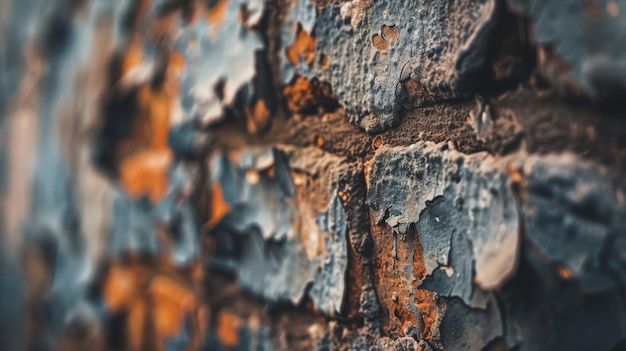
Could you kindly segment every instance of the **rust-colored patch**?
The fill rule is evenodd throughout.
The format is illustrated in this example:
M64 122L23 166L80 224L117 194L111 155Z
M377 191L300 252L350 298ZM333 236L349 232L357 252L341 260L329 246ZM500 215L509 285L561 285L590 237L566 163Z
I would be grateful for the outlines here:
M148 310L147 302L141 299L137 299L129 308L127 320L127 325L129 340L128 340L133 350L139 350L143 348L146 321Z
M408 310L407 305L415 304L411 293L411 282L405 280L403 269L407 263L408 249L402 241L398 240L397 255L398 259L393 258L394 244L394 235L389 227L376 225L374 219L370 218L373 246L374 268L374 282L379 302L383 311L382 322L383 328L391 338L404 337L404 331L409 324L418 325L415 313Z
M341 200L343 204L345 204L349 201L351 197L349 193L344 192L340 191L338 191L337 195Z
M324 144L324 138L322 136L318 135L315 139L315 143L317 147L322 147Z
M385 52L389 47L389 43L379 34L375 34L372 38L372 44L377 50L381 52Z
M223 19L226 12L229 0L219 0L215 5L207 10L207 20L211 26L216 27L220 25Z
M329 64L329 59L327 55L325 54L321 54L320 59L320 66L323 70L324 69L328 68Z
M315 56L316 41L315 37L311 36L304 30L300 24L298 24L297 29L296 38L293 44L286 49L286 56L288 60L291 64L296 65L300 62L300 58L303 57L305 64L312 64Z
M426 274L426 270L423 258L423 250L417 233L413 227L407 234L393 234L391 228L385 225L379 227L371 217L371 225L373 245L374 269L374 279L377 293L383 312L382 324L390 337L395 338L404 336L409 326L421 327L421 337L434 343L438 343L438 330L443 307L438 300L437 293L418 288L419 284ZM394 244L396 255L394 259Z
M210 207L209 220L206 227L210 228L214 227L222 218L230 212L231 208L230 204L225 200L222 189L219 183L215 182L211 184L210 203Z
M409 96L420 96L424 94L425 90L420 83L412 79L407 79L403 84L403 85Z
M233 314L229 312L223 310L218 313L217 319L216 332L218 338L223 345L227 347L233 347L237 346L238 342L238 330L240 323L239 318Z
M157 151L145 151L136 153L122 161L119 172L120 182L128 195L132 198L137 198L146 194L152 203L158 202L166 193L169 185L168 174L168 168L172 158L170 150L159 150Z
M171 121L171 115L178 92L178 85L173 74L167 76L163 84L158 89L146 84L139 89L136 100L137 109L130 135L119 142L116 148L116 154L119 161L119 180L121 185L130 197L136 198L145 195L153 202L159 201L167 192L169 186L168 175L168 169L173 157L167 143L167 137ZM174 73L182 70L185 61L180 54L172 53L168 62L167 73ZM134 57L132 45L125 57ZM129 65L137 59L129 59Z
M373 148L376 149L380 148L383 144L383 139L381 135L377 135L374 139L372 143Z
M566 280L567 280L571 279L573 275L571 270L566 266L562 264L558 264L557 263L553 264L555 270L560 277Z
M103 286L103 296L108 309L113 312L119 311L125 308L135 297L138 293L138 288L141 272L134 267L127 267L119 265L113 265L109 271Z
M193 293L184 288L169 278L161 276L153 278L150 284L149 290L154 306L152 312L154 320L153 320L156 331L162 340L176 336L180 331L185 314L192 311L196 304Z
M183 323L188 317L191 322L191 327L188 331L187 347L194 350L199 344L206 326L206 311L199 299L199 283L194 265L178 269L168 258L164 257L159 259L152 259L148 261L135 259L125 262L112 262L103 280L102 293L109 313L125 315L124 324L124 330L125 350L138 350L142 349L163 350L165 340L180 334Z
M613 17L618 17L620 12L619 9L619 7L617 3L613 1L609 1L606 5L606 10L609 15Z
M140 65L143 61L143 49L142 44L139 38L136 36L131 39L130 44L129 44L123 57L121 74L123 76L128 73L133 69Z
M583 6L585 11L589 17L593 20L597 20L601 17L602 13L600 6L592 0L583 0Z
M260 99L255 102L253 107L251 108L247 106L244 110L245 117L247 130L252 134L257 133L267 126L270 118L270 112L264 100Z
M303 76L297 75L294 80L293 83L286 86L285 87L283 92L287 99L287 104L290 111L296 112L300 111L310 104L314 97L311 90L311 86L309 81Z
M168 70L168 72L177 76L181 74L184 71L186 62L184 56L179 52L172 52L169 57Z
M392 42L398 39L400 32L399 28L396 26L391 26L383 25L381 28L381 33L384 38L387 42Z
M286 99L288 109L294 113L310 113L321 112L331 110L337 107L337 103L336 98L331 89L330 84L322 82L315 78L310 81L306 78L300 75L296 75L291 83L286 85L283 89L283 93Z
M522 170L518 167L512 163L510 163L506 165L506 172L509 177L511 183L515 185L517 185L521 183L523 179L523 177Z

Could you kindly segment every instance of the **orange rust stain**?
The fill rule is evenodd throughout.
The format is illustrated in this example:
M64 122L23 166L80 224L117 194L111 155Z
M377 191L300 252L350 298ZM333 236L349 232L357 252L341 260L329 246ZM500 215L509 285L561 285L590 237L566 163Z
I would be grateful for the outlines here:
M437 303L437 294L434 292L422 289L417 289L416 291L417 299L416 307L421 313L422 320L424 327L422 330L422 338L429 340L433 340L433 332L438 328L440 308Z
M421 84L413 79L409 79L404 82L403 81L403 85L409 95L414 96L419 96L423 94L424 94L424 90Z
M523 175L520 169L513 164L511 163L510 163L506 165L506 172L509 177L512 184L516 185L521 183L523 179Z
M226 201L224 197L222 188L219 183L213 182L211 185L210 203L210 207L209 220L206 227L213 228L220 220L230 212L231 208L230 204Z
M392 258L394 237L389 226L377 226L373 217L370 218L373 245L374 271L374 281L378 298L384 312L382 321L383 327L388 333L390 337L398 337L403 336L408 325L422 326L422 338L436 343L437 333L443 308L440 304L436 293L418 288L419 284L426 275L426 270L423 257L423 251L418 234L412 226L408 235L398 234L397 241L397 259ZM417 320L416 314L412 312L408 306L415 306L420 312L421 320ZM412 268L412 275L408 276L404 273L407 266Z
M571 270L566 266L561 264L554 264L555 269L558 275L562 278L566 280L568 280L572 278L573 274Z
M129 342L133 350L139 350L143 348L144 336L144 331L146 323L146 314L148 313L148 309L145 301L137 298L132 305L128 313L127 326L129 337Z
M153 279L150 285L150 291L152 299L154 303L153 312L155 328L161 339L170 338L176 336L180 331L183 319L187 312L191 312L195 306L195 299L193 294L169 278L158 276Z
M351 195L352 194L340 191L337 194L340 199L341 199L344 204L348 202L351 198Z
M248 107L244 108L244 113L246 121L247 130L251 133L256 133L260 131L263 127L267 125L270 117L270 112L264 100L260 99L257 100L252 108Z
M138 111L134 119L130 135L118 144L116 152L120 161L118 170L120 183L129 195L135 198L146 194L152 202L157 202L166 194L169 185L168 174L168 169L173 157L167 143L167 137L171 120L171 115L178 92L178 84L174 78L169 76L159 88L154 89L147 84L141 87L137 94L136 102ZM185 61L179 53L172 53L168 60L167 73L181 72ZM125 57L134 57L132 46Z
M138 37L134 37L130 42L123 57L122 62L122 76L123 76L138 66L143 62L143 49L141 41Z
M377 50L382 52L386 51L389 47L389 43L379 34L375 34L372 38L372 44Z
M323 137L318 135L315 139L315 143L317 147L322 147L324 145L324 141Z
M381 28L381 33L385 40L386 39L388 42L392 42L398 39L400 32L399 28L396 26L391 26L383 25Z
M620 12L617 3L613 1L609 1L606 5L606 10L609 15L613 17L618 17Z
M403 245L403 241L398 240L397 253L398 259L394 259L391 254L393 250L393 235L389 227L376 225L374 218L370 215L371 233L373 244L374 269L373 269L376 292L383 311L382 325L390 337L394 338L399 337L404 335L404 331L409 324L416 326L418 325L415 314L411 312L407 309L407 303L413 304L414 300L410 292L411 288L404 275L402 267L399 264L405 265L408 254L408 249L407 245Z
M288 108L292 111L300 111L309 104L314 98L311 87L310 83L304 76L297 75L295 78L293 83L286 86L285 85L284 92L285 97L286 95Z
M138 285L140 277L140 272L132 267L126 267L115 265L108 272L103 288L103 295L109 310L116 312L126 307L134 298L138 293Z
M217 328L216 333L220 341L224 346L229 347L235 347L238 343L238 330L240 322L238 317L234 315L229 312L223 310L218 313L217 319Z
M219 0L217 4L207 10L207 19L210 25L215 26L219 26L224 18L228 5L228 0Z
M170 72L176 75L178 75L182 73L185 67L186 62L184 56L179 52L172 52L169 57L168 70L168 72Z
M374 139L372 143L373 148L376 149L380 148L383 144L383 140L382 136L378 135L374 138Z
M286 49L286 56L291 64L296 65L300 62L300 58L303 57L305 63L310 65L313 61L315 56L316 41L315 37L309 35L306 31L302 29L302 25L298 24L298 27L295 41L291 46Z
M587 14L592 20L596 20L600 18L602 14L600 6L597 4L592 0L583 0L583 5L584 9Z
M316 78L310 80L300 75L296 75L293 79L291 83L283 87L283 94L287 101L287 106L290 111L296 113L320 113L335 108L336 98L332 91L332 88L328 82L321 81Z
M169 130L170 114L174 101L176 91L166 91L176 87L164 86L162 90L158 91L153 91L149 86L145 86L140 91L138 97L138 104L141 112L145 114L143 123L147 129L149 141L150 148L154 149L163 150L168 148L167 141L167 135Z
M138 152L122 161L119 172L120 182L130 197L136 198L146 194L153 203L159 201L167 192L169 182L167 170L172 159L171 151L167 150L160 150L158 151L150 151Z
M329 65L329 60L327 55L323 54L322 53L320 60L320 66L322 69L326 69Z
M196 349L201 339L206 326L206 310L198 298L199 288L199 276L194 265L178 269L170 259L162 257L150 262L136 261L131 257L132 262L124 263L114 262L109 269L103 283L103 295L109 311L113 313L126 312L125 326L126 340L125 350L138 350L142 349L163 350L163 341L180 333L183 321L187 317L191 317L193 321L193 327L187 343L187 349ZM197 326L204 327L198 330Z

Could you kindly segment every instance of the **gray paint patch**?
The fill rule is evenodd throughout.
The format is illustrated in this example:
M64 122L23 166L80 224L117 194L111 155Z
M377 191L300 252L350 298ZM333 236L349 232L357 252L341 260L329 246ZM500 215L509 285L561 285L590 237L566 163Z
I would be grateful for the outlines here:
M307 77L316 77L331 84L339 102L354 123L369 132L378 132L397 125L400 120L399 109L451 98L467 96L472 93L476 82L473 77L482 66L495 19L495 2L490 0L438 1L422 2L352 0L353 1L330 5L322 10L315 24L316 56L312 66L299 64L295 71ZM293 20L303 17L310 5L307 1L299 1L291 11ZM329 68L322 67L322 55L328 56ZM305 17L301 22L310 26L309 17ZM289 70L284 69L286 79L292 76ZM409 80L411 88L404 89ZM291 45L291 40L282 45Z
M480 310L472 309L459 300L455 299L446 299L446 310L440 326L442 346L444 350L481 350L492 340L503 335L503 330L501 317L497 302L492 293L485 310Z
M380 225L384 222L398 232L406 225L414 224L420 235L426 272L430 276L438 269L445 268L448 279L442 279L440 271L424 285L441 294L460 297L469 305L473 304L474 281L483 289L494 289L503 283L515 270L519 236L518 213L514 195L508 184L508 176L502 171L503 167L485 153L467 155L448 149L446 144L421 143L407 147L388 148L384 147L377 151L370 168L367 201Z
M580 282L585 290L590 291L612 289L615 283L603 266L604 259L611 260L613 267L623 265L624 259L621 254L611 254L612 248L622 245L626 232L623 222L625 210L623 191L615 186L605 170L599 166L583 161L571 154L532 156L525 162L524 171L527 179L522 203L528 238L551 261L565 265Z
M236 162L221 156L214 158L212 170L212 181L220 183L225 199L231 206L231 210L212 232L219 242L226 243L218 247L218 252L236 273L242 287L271 301L288 301L297 305L307 293L319 311L331 316L341 312L345 288L345 276L347 261L346 217L343 206L336 193L336 183L339 173L341 159L325 154L319 150L284 147L282 152L275 148L250 150L244 150ZM330 180L315 190L299 180L294 185L291 170ZM327 199L326 210L316 212L306 192L324 192L322 197Z
M239 1L228 1L226 10L221 23L209 23L204 20L198 20L193 25L181 28L181 32L177 37L174 46L185 55L187 64L181 80L182 94L182 105L187 114L198 120L205 126L219 121L225 117L225 110L234 107L240 91L244 91L242 98L248 103L254 93L253 80L256 75L256 53L264 48L261 36L247 27L258 24L263 11L263 3L257 0ZM240 12L243 6L249 11L250 15L246 24L240 21ZM202 13L199 17L203 18L207 15ZM223 92L219 92L221 85Z

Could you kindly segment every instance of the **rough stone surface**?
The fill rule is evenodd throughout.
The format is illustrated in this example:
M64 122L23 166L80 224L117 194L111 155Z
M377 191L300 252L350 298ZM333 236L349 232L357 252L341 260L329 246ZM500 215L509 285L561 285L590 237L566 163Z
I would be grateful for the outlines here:
M428 276L438 269L446 269L452 281L445 283L454 294L471 304L472 285L474 281L484 289L492 289L500 285L514 271L519 239L518 212L514 195L508 184L508 178L503 169L498 170L493 159L485 154L464 155L449 149L447 144L418 144L403 148L380 148L373 160L368 176L369 181L368 202L378 223L385 223L393 228L395 233L406 234L409 226L414 225L419 233L421 245L424 249L424 263Z
M337 183L341 174L341 163L346 161L335 156L326 155L314 149L297 149L286 146L285 153L275 148L260 150L242 151L237 160L230 160L221 155L216 157L212 168L214 172L212 180L222 191L223 199L231 210L221 218L213 231L218 241L226 242L217 248L217 255L220 251L233 258L225 263L233 265L239 279L244 287L268 300L277 302L285 300L297 304L306 296L311 298L317 309L329 315L340 314L345 291L345 275L347 267L347 244L345 211L337 193Z
M313 28L311 24L312 9L307 1L294 2L288 26L288 34L294 22L315 39L314 55L305 66L301 61L296 62L296 72L310 79L314 77L330 83L339 102L354 123L369 132L379 132L397 125L401 118L400 110L443 100L469 96L475 88L475 78L484 63L488 44L495 21L496 6L495 1L425 2L388 2L364 0L356 0L328 5L321 10ZM291 80L293 67L283 68L283 80ZM282 40L291 39L292 35L285 35ZM291 40L282 44L291 45Z
M401 1L339 0L0 0L0 350L180 351L185 350L626 350L626 122L621 101L624 91L623 31L626 2L603 0L519 0Z

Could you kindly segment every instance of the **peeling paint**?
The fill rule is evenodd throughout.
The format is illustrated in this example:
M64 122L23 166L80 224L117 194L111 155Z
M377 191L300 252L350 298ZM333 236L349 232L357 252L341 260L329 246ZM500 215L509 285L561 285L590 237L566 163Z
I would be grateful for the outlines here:
M242 286L263 297L276 302L286 300L297 304L306 296L310 297L318 310L328 315L341 314L345 288L345 276L347 264L347 248L346 219L342 204L337 195L337 181L341 176L340 159L315 149L301 149L284 146L276 148L244 150L233 160L217 154L212 163L212 180L220 185L223 194L213 194L226 200L230 210L211 231L217 242L217 252L236 273ZM253 182L250 175L254 173Z
M518 212L514 195L508 184L508 178L496 161L485 154L464 155L448 148L447 144L435 144L427 143L398 148L383 147L377 150L369 172L368 202L378 223L385 223L401 234L403 227L414 224L420 236L420 240L424 248L426 272L429 276L440 266L453 266L456 273L453 279L462 279L453 284L458 294L466 303L471 304L472 286L474 282L480 287L490 290L502 284L514 272L519 239ZM458 250L453 257L451 248ZM455 262L449 261L452 256Z
M308 78L316 77L331 84L339 102L354 123L369 132L380 132L400 123L400 111L410 106L420 106L426 103L469 95L473 92L472 76L482 67L489 37L495 20L495 3L491 1L467 1L452 4L441 2L426 5L418 2L409 4L390 2L354 1L324 7L317 18L314 34L316 41L316 58L313 67L300 65L295 68L295 72ZM298 14L308 12L310 7L305 1L295 2L291 11L293 18L297 18ZM421 87L416 91L401 88L408 79L415 85ZM322 54L332 63L325 69L320 67ZM283 75L288 81L294 75L290 74ZM283 44L289 46L293 39ZM473 18L469 22L463 18Z

